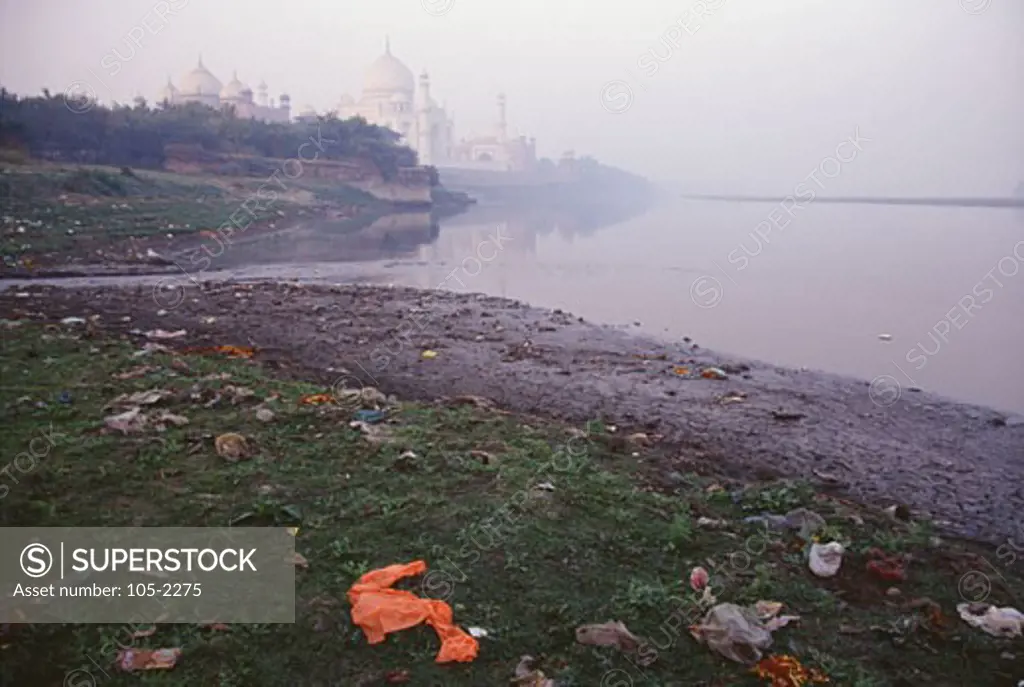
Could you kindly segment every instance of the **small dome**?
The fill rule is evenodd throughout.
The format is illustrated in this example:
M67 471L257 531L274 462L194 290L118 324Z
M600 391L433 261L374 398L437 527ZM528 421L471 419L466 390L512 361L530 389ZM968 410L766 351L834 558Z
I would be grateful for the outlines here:
M283 103L290 102L290 97L288 94L284 93L279 96L279 100Z
M189 96L218 96L221 90L222 86L221 82L204 66L200 57L196 67L192 70L185 74L181 80L181 87L179 91L182 95Z
M246 85L237 78L237 72L234 72L231 81L224 85L219 94L221 99L232 100L239 100L244 98L246 91L251 92Z
M338 102L338 107L350 107L355 105L356 103L355 99L351 95L347 94L343 94L340 98Z
M412 72L399 60L391 54L389 45L387 45L384 55L380 57L370 66L365 75L363 89L364 95L382 95L401 92L407 93L411 96L415 89L415 78Z

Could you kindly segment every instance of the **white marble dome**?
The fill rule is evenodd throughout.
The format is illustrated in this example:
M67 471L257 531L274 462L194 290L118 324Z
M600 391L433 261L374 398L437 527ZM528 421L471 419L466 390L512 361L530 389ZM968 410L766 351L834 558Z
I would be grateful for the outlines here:
M219 96L222 88L221 82L204 66L201 57L196 67L192 70L186 73L181 80L179 91L183 96Z
M252 92L247 85L240 81L237 76L237 72L233 72L231 81L224 85L219 94L221 99L230 100L245 100L247 94L251 97Z
M405 93L411 96L415 90L415 77L409 68L391 54L389 45L387 45L384 55L378 58L368 69L364 78L363 91L364 95L389 95L395 93Z

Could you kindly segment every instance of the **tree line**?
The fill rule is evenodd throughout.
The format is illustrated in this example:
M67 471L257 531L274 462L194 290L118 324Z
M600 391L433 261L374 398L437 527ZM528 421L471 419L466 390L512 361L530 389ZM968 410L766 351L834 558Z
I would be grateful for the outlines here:
M217 109L197 103L151 107L140 97L131 105L115 104L111 108L84 98L71 98L44 90L41 96L22 97L0 88L0 146L24 150L33 157L74 163L160 168L166 160L165 147L170 144L197 145L210 152L273 158L294 158L300 146L311 139L331 141L320 154L321 159L361 158L371 160L386 178L393 176L399 168L418 164L416 152L399 143L400 135L386 128L371 124L362 118L338 119L333 113L313 121L267 122L237 116L233 108Z

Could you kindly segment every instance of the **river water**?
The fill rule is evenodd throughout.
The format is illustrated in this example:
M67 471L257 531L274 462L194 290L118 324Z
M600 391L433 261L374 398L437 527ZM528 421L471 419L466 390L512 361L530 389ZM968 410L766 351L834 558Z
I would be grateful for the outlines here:
M1024 410L1024 210L906 206L813 204L789 217L771 203L677 201L629 218L610 221L599 213L571 213L481 206L434 224L425 214L388 217L357 233L342 236L327 224L279 234L229 249L207 278L296 278L334 282L367 281L504 296L544 307L561 308L596 322L615 324L675 340L688 336L702 346L793 367L807 367L873 380L885 387L920 388L954 398L1016 413Z

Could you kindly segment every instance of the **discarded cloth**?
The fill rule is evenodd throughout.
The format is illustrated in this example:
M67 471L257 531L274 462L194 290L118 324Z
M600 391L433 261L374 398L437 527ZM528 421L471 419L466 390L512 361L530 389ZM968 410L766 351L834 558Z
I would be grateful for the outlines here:
M348 598L352 606L351 616L354 623L362 629L370 645L383 642L387 634L410 628L425 622L432 626L441 641L441 647L435 659L437 663L458 662L470 662L477 657L479 646L477 640L453 624L453 613L451 607L444 601L420 598L411 592L389 588L402 578L418 575L426 571L427 567L425 561L416 561L406 564L396 564L366 573L348 590Z

